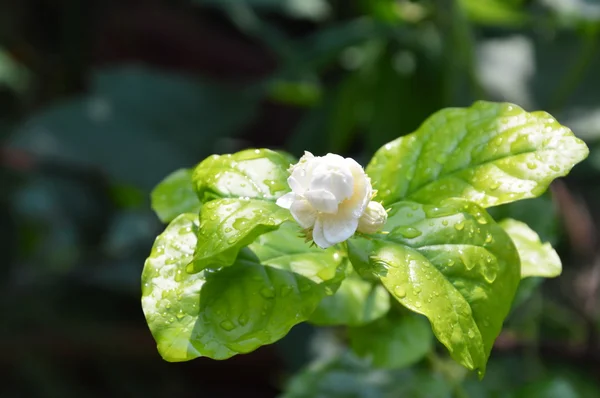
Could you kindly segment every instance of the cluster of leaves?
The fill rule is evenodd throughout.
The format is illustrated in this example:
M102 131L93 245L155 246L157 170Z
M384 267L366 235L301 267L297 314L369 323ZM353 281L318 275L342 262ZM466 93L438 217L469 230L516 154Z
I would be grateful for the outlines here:
M143 270L142 306L162 358L171 361L183 361L203 356L222 360L280 340L296 324L307 321L320 325L347 325L350 344L355 353L382 367L402 367L416 362L432 349L431 333L423 317L404 313L403 307L428 318L433 333L456 361L483 376L491 349L509 311L521 279L530 276L553 277L561 272L561 263L554 250L523 223L508 219L498 223L484 210L489 207L541 195L553 179L564 175L588 154L587 146L545 112L527 112L517 106L503 103L477 102L471 107L440 110L424 122L417 131L387 144L376 153L366 170L378 192L377 198L389 209L389 219L382 233L371 236L356 236L344 244L325 250L310 246L299 235L300 230L287 211L278 207L274 201L289 190L286 180L290 163L296 162L289 155L266 149L247 150L231 155L214 155L201 162L194 170L179 170L167 177L152 193L153 206L162 221L171 223L157 239ZM405 346L410 354L399 358L389 354L393 345Z

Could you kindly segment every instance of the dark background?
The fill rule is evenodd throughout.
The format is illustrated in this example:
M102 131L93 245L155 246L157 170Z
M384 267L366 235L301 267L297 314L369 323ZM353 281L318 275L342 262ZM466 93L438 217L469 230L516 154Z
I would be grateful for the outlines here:
M352 156L365 165L378 146L415 129L431 113L446 106L467 106L478 99L511 101L529 110L548 110L589 144L592 154L567 178L557 182L546 196L493 210L496 217L511 216L528 222L545 239L555 244L563 260L564 276L548 281L530 280L524 285L506 330L497 342L487 379L480 386L467 379L467 396L594 396L600 379L599 324L598 320L600 265L597 235L600 191L600 2L589 0L440 0L436 1L372 0L109 0L99 1L1 0L0 13L0 397L167 396L191 397L276 396L290 376L312 357L308 344L313 328L302 324L280 343L222 362L201 358L188 363L169 364L160 360L140 307L140 272L154 239L163 227L150 209L149 196L152 187L175 168L192 166L210 154L232 152L248 147L284 148L299 157L305 149L321 155L329 151ZM524 367L517 378L511 375L517 362Z

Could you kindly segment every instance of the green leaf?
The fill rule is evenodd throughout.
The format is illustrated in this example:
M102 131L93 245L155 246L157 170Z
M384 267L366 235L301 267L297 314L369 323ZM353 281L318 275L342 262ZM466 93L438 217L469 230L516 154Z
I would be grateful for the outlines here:
M388 293L381 284L374 284L364 280L354 273L350 267L346 277L335 294L324 298L310 318L310 322L318 325L327 326L343 325L356 326L363 325L373 321L385 315L388 311L390 307L390 298Z
M450 108L439 111L426 120L416 132L390 142L377 151L367 168L367 172L373 181L374 188L378 190L378 199L388 205L403 199L424 203L434 203L449 197L464 198L484 207L488 207L541 195L555 178L566 175L572 167L588 155L588 148L566 128L545 112L528 113L518 106L505 103L494 103L479 101L469 108Z
M240 253L234 265L217 270L188 274L185 269L193 255L200 223L196 214L182 214L174 220L157 239L147 260L142 275L142 306L150 329L157 343L159 352L166 361L184 361L203 356L215 359L225 359L237 354L250 352L263 345L270 344L282 338L295 325L306 320L326 294L333 294L344 274L343 257L335 248L324 250L310 246L297 236L298 228L294 223L287 223L278 230L261 236Z
M349 329L350 344L355 353L362 357L369 358L374 366L384 368L402 368L410 366L421 360L433 348L433 337L430 326L425 318L414 314L402 314L390 313L385 317L381 318L370 324L364 326Z
M197 245L193 261L187 268L188 272L198 272L209 267L214 268L232 265L235 261L240 249L250 244L260 235L276 229L284 222L290 219L290 212L269 201L249 199L217 199L204 204L201 214L201 221Z
M511 26L517 27L522 25L527 22L528 16L513 5L509 4L505 1L501 0L460 0L459 3L466 13L470 20L483 25L504 27Z
M337 358L326 362L312 363L303 371L291 379L282 398L394 398L402 397L419 398L448 398L452 396L452 389L448 382L439 374L428 370L417 369L389 370L375 369L369 365L367 361L356 357L349 352Z
M180 169L170 174L155 187L151 194L152 208L163 223L167 223L171 221L180 214L187 213L196 213L200 210L201 206L197 196L194 191L192 183L192 170L188 169Z
M425 315L431 323L436 336L447 348L454 359L469 369L479 369L479 374L483 375L492 346L501 329L503 321L508 313L520 279L519 257L513 242L485 211L473 204L459 199L451 199L436 205L426 205L409 202L399 202L391 206L384 233L372 240L370 258L372 272L379 277L384 285L402 305L415 312ZM361 246L349 244L350 258L361 257L351 251Z
M549 243L542 243L537 233L530 228L525 223L512 219L505 219L498 224L506 231L513 241L518 251L521 262L521 278L525 278L535 276L550 278L555 277L560 275L562 271L562 265L559 256Z
M231 197L245 197L269 200L273 201L290 190L286 180L289 176L290 157L285 154L267 149L249 149L234 154L220 155L212 155L200 163L193 172L193 182L198 196L203 203L216 198Z

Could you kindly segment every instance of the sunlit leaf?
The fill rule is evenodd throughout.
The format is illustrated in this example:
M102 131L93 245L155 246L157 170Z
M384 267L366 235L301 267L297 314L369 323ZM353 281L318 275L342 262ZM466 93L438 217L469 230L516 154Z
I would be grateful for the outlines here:
M240 249L250 244L260 235L278 228L283 222L290 219L289 211L278 206L273 202L261 200L241 199L218 199L204 204L201 214L201 222L198 234L198 241L193 261L188 268L188 272L197 272L209 267L214 268L233 264Z
M192 171L188 169L180 169L170 174L155 187L151 194L152 207L161 221L166 224L182 213L197 213L200 209L201 205L194 191L192 183Z
M425 121L417 131L387 144L377 152L367 168L367 172L373 181L374 188L378 189L378 198L388 205L405 198L422 203L433 203L451 197L465 198L484 207L498 205L541 195L555 178L566 175L572 167L589 155L585 144L548 114L540 111L529 113L515 105L479 101L469 108L450 108L439 111Z
M199 229L198 215L182 214L174 220L157 239L147 260L142 275L142 306L150 329L157 343L159 353L166 361L184 361L203 356L218 359L225 359L237 354L250 352L261 346L275 342L287 334L291 327L307 319L325 295L334 293L344 275L343 256L334 248L324 250L310 246L297 236L298 226L288 223L275 232L259 236L256 241L240 252L234 265L215 271L204 271L192 274L186 273L186 267L192 259Z
M494 341L509 310L520 280L519 258L515 246L503 229L482 209L471 203L455 199L436 205L424 205L411 202L399 202L391 206L384 233L371 240L369 259L372 271L401 304L413 311L425 315L431 323L436 336L447 348L454 359L469 369L477 369L482 376ZM359 257L351 252L361 247L349 243L350 258Z
M535 276L550 278L560 275L562 271L562 265L559 256L549 243L542 243L537 233L530 228L525 223L511 219L505 219L498 224L506 231L513 241L519 253L521 264L521 278L525 278Z
M199 164L193 172L193 181L198 197L204 202L217 198L230 197L244 197L271 200L275 200L290 190L286 179L290 176L287 170L290 165L290 157L282 153L266 149L251 149L231 154L210 156Z

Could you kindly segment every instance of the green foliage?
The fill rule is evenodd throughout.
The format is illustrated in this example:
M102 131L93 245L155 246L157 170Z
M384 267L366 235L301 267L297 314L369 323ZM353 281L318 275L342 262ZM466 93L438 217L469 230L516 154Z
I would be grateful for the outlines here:
M244 199L218 199L204 204L201 214L201 227L198 234L198 241L193 260L188 272L197 272L209 267L216 268L222 266L229 266L235 262L239 250L253 242L259 235L275 229L285 221L291 219L289 212L281 208L272 202L260 200Z
M384 317L379 319L374 322L364 326L349 329L350 346L357 355L370 359L374 366L382 368L404 368L414 364L426 356L430 351L433 345L433 336L430 328L425 318L412 314L399 315L395 313L391 313Z
M200 209L201 205L195 192L192 183L192 170L186 169L179 169L169 175L155 187L151 194L151 198L152 208L163 223L168 223L180 214L187 213L197 213Z
M347 326L360 326L371 322L385 315L390 310L390 296L383 286L366 281L360 277L350 268L348 275L343 281L340 287L334 295L323 299L315 311L310 318L310 322L317 325L326 326L346 325Z
M369 264L374 275L378 276L384 285L400 303L411 310L425 315L430 321L437 337L448 349L453 358L470 369L478 369L482 375L494 341L509 310L520 279L519 259L516 249L508 236L484 210L471 203L451 198L438 205L425 205L412 202L399 202L392 205L384 233L372 239L369 256ZM349 245L351 258L353 249L354 245Z
M562 265L559 256L549 243L542 243L537 233L530 228L525 223L511 219L505 219L498 224L506 231L513 241L518 251L521 263L521 278L525 278L535 276L549 278L555 277L560 275L562 271Z
M266 149L250 149L233 154L221 155L214 155L206 159L197 166L193 175L193 182L198 196L203 203L216 198L235 197L242 197L273 200L289 191L286 181L289 174L287 170L293 160L288 155Z
M314 365L293 378L289 384L282 398L360 398L379 397L384 398L407 397L424 398L431 397L442 398L451 397L451 386L438 374L421 369L399 370L387 370L375 369L369 366L368 362L357 358L349 353L345 354L332 360Z
M388 204L404 199L425 203L433 203L447 197L462 197L484 207L494 206L541 195L555 178L566 175L572 167L587 156L588 150L585 144L548 114L544 112L528 113L516 105L491 103L481 101L468 108L453 108L441 110L426 120L417 131L387 144L377 152L367 168L367 172L373 180L379 199Z
M528 113L515 105L478 102L469 108L452 108L437 112L412 134L397 139L379 149L366 169L380 199L388 208L388 218L382 232L371 235L358 234L344 244L325 250L309 245L311 230L301 231L288 212L274 202L288 191L289 164L296 162L289 155L266 149L253 149L225 155L211 155L192 171L180 170L163 181L153 192L153 206L163 221L174 220L158 238L144 268L143 308L162 357L173 362L204 356L221 360L279 340L295 325L306 320L318 325L347 326L351 349L379 369L408 367L427 357L432 360L432 334L446 347L454 360L483 377L493 345L512 306L522 277L535 276L551 277L560 274L560 260L549 244L541 244L539 236L523 223L509 218L498 225L484 208L541 195L553 179L566 174L587 155L587 146L545 112ZM302 396L309 391L292 386L290 396ZM412 313L394 308L391 297ZM532 289L524 289L517 301L522 302ZM311 397L329 391L316 389ZM349 131L350 126L339 125L340 131ZM387 387L377 386L383 396ZM304 377L322 377L310 372ZM503 214L512 214L505 206Z
M163 358L169 361L184 361L203 356L218 359L225 359L237 354L250 352L263 345L270 344L284 337L291 327L308 319L322 298L334 292L343 276L344 266L342 254L336 249L323 250L309 246L297 237L298 227L289 223L274 232L260 236L238 255L235 264L215 271L204 271L192 274L186 272L186 267L192 260L200 226L197 214L182 214L174 220L156 240L142 274L142 304L147 321Z

